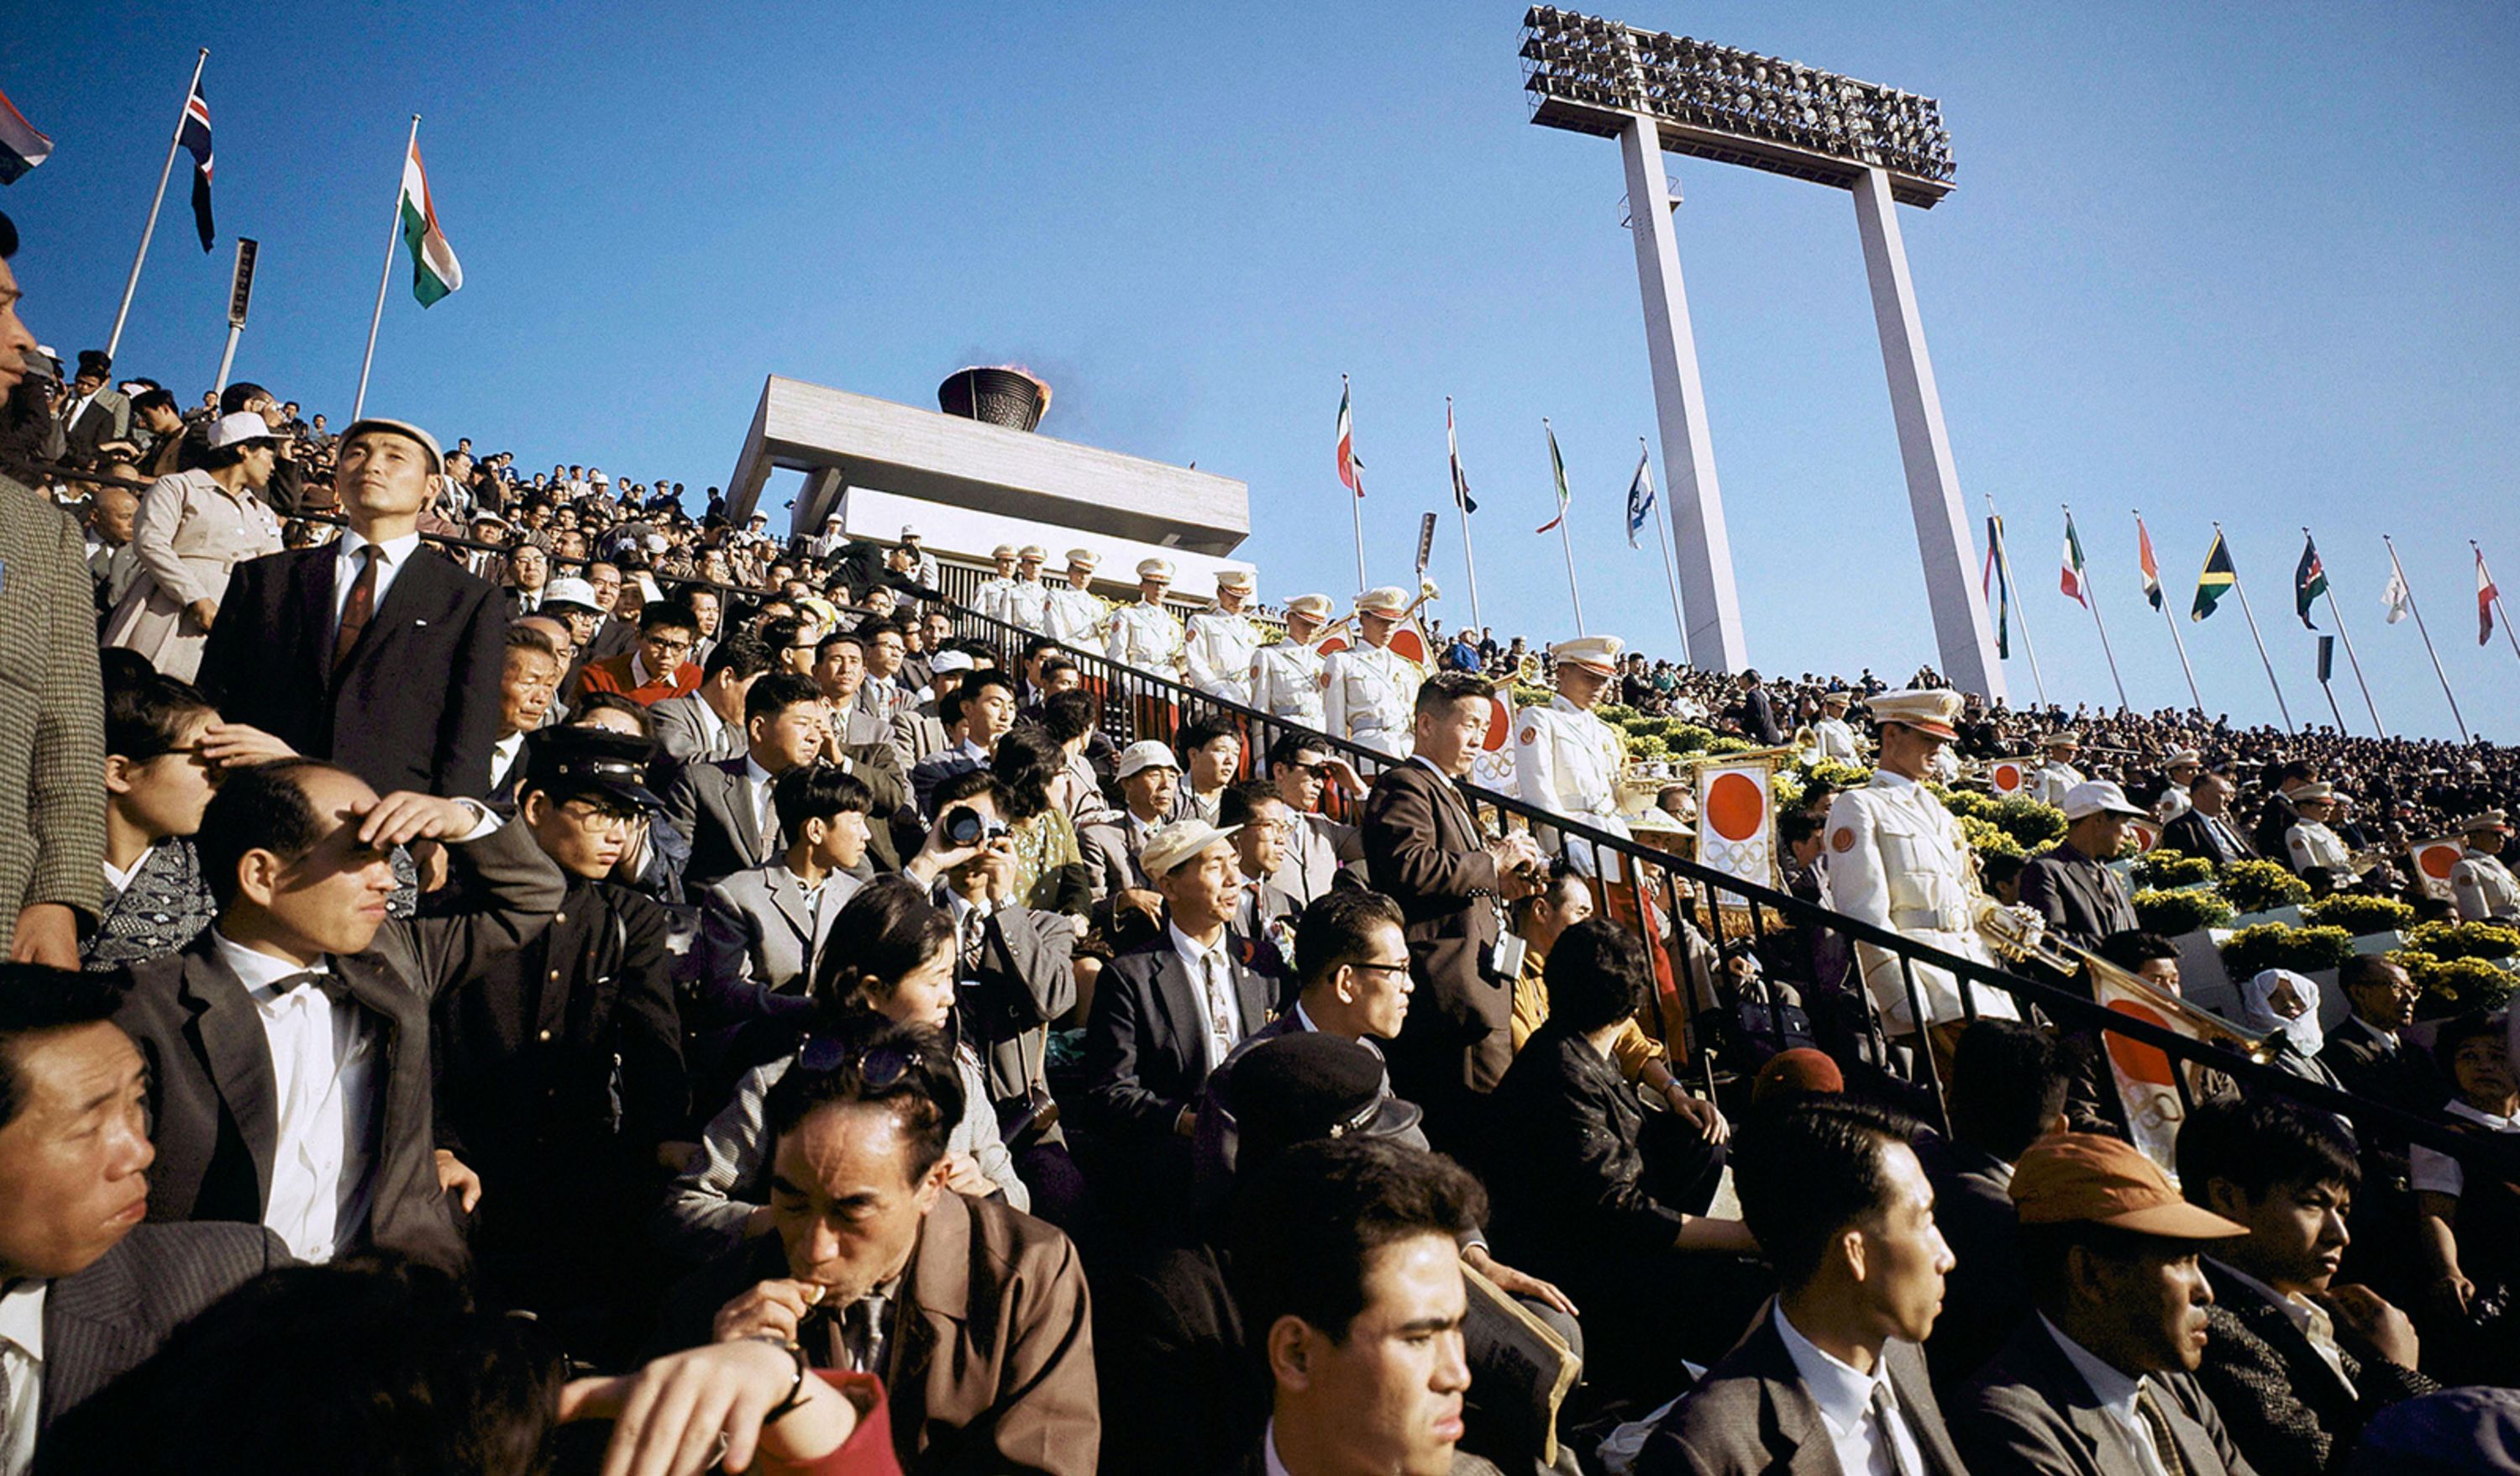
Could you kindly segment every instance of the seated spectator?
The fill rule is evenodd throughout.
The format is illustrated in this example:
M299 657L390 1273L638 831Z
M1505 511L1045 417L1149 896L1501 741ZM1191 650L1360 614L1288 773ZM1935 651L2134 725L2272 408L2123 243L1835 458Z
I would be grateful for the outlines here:
M2037 1312L1951 1403L1952 1433L1970 1470L2109 1476L2126 1471L2194 1476L2247 1476L2252 1470L2194 1373L2205 1348L2212 1293L2199 1254L2247 1232L2247 1227L2183 1201L2160 1169L2125 1141L2094 1135L2057 1133L2036 1142L2017 1160L2010 1189L2020 1223L2019 1249Z
M2334 1072L2319 1060L2324 1042L2319 1020L2320 986L2310 977L2293 970L2271 967L2239 983L2238 1024L2265 1039L2273 1051L2268 1061L2294 1075L2334 1090L2345 1090Z
M538 621L509 626L501 682L500 715L490 758L491 797L504 808L513 806L516 783L523 777L523 751L529 737L543 727L550 715L565 663Z
M904 1470L922 1476L1016 1472L1083 1476L1096 1471L1100 1427L1086 1283L1073 1247L1060 1232L1000 1202L951 1192L950 1125L966 1117L964 1077L934 1030L863 1017L821 1039L762 1104L770 1230L690 1276L669 1299L665 1337L679 1347L766 1336L800 1347L811 1365L878 1373L892 1402L892 1438ZM853 908L886 907L881 896L903 890L884 882L853 899Z
M2066 1113L2069 1131L2127 1137L2125 1108L2107 1060L2103 1032L2085 1026L2065 1027L2060 1038L2070 1069ZM2178 945L2159 933L2128 928L2103 937L2095 951L2104 960L2175 997L2182 993ZM2075 988L2089 998L2088 986L2078 974Z
M2418 1238L2428 1275L2429 1311L2445 1334L2441 1366L2457 1382L2520 1384L2520 1344L2513 1339L2513 1298L2520 1295L2520 1186L2488 1174L2471 1178L2459 1159L2417 1143L2412 1147L2409 1176L2418 1213ZM2444 1111L2452 1128L2472 1137L2520 1135L2520 1098L2501 1023L2471 1012L2440 1026L2433 1051L2455 1094Z
M2127 799L2121 787L2107 781L2090 781L2074 784L2061 798L2068 825L2066 835L2051 849L2030 858L2023 866L2020 880L2020 902L2041 914L2055 936L2084 947L2095 947L2107 936L2138 926L2127 882L2104 864L2116 857L2133 820L2146 818L2146 812Z
M1142 863L1143 851L1153 835L1173 820L1181 770L1171 747L1157 740L1133 742L1119 757L1114 775L1123 800L1123 813L1108 823L1089 826L1080 832L1080 844L1093 876L1096 925L1116 948L1132 946L1152 932L1162 905Z
M1181 730L1176 739L1177 750L1183 757L1185 781L1176 798L1174 818L1194 818L1218 825L1217 810L1224 792L1238 778L1242 744L1238 728L1224 717L1195 720Z
M694 889L719 881L737 872L764 865L783 853L789 839L780 827L771 787L778 777L816 758L825 747L831 713L820 689L809 676L776 670L756 681L745 697L746 753L742 758L695 762L680 770L662 797L676 827L691 846L691 859L682 878L685 886Z
M178 955L132 963L117 1019L149 1059L157 1167L150 1184L153 1219L240 1221L268 1225L302 1261L373 1244L458 1266L464 1257L444 1201L450 1185L475 1197L479 1181L451 1154L436 1153L428 1042L428 1001L519 941L562 903L562 877L523 826L500 827L477 803L400 793L380 799L357 778L312 759L260 763L228 777L206 809L197 848L219 917ZM391 847L436 837L455 842L474 884L466 912L387 922ZM272 1105L240 1121L234 1103L259 1096Z
M2404 968L2381 956L2357 954L2340 966L2338 982L2352 1008L2348 1018L2326 1037L2318 1057L2349 1093L2412 1115L2436 1115L2452 1095L2450 1085L2430 1051L2401 1037L2422 994ZM2350 1278L2370 1284L2401 1306L2424 1306L2428 1289L2416 1275L2426 1262L2414 1235L2418 1221L2410 1184L2409 1145L2404 1135L2375 1120L2354 1124L2362 1166L2362 1185L2355 1199L2346 1270Z
M1962 1031L1948 1096L1951 1136L1919 1144L1917 1149L1936 1193L1936 1219L1958 1261L1945 1286L1945 1314L1926 1345L1938 1392L1949 1393L1979 1370L2030 1315L2033 1302L2019 1260L2017 1217L2009 1191L2017 1160L2043 1135L2065 1131L2068 1055L2054 1036L2042 1027L2015 1021L1980 1020Z
M2176 1161L2186 1199L2247 1228L2247 1235L2218 1243L2208 1257L2217 1286L2198 1381L2214 1401L2235 1445L2260 1472L2327 1472L2340 1465L2365 1420L2378 1409L2439 1387L2416 1370L2419 1343L2408 1317L2366 1287L2332 1283L2348 1240L2348 1213L2361 1174L2354 1141L2332 1117L2272 1097L2199 1102L2180 1131Z
M1066 754L1039 728L1016 728L999 738L989 766L1003 788L1005 802L1002 813L1012 848L1014 896L1032 908L1083 917L1091 913L1091 880L1074 827L1054 796L1065 767Z
M1291 939L1291 922L1305 907L1288 885L1288 848L1298 824L1274 784L1256 779L1228 786L1219 800L1217 825L1233 829L1237 860L1248 885L1235 924L1246 937L1267 942L1282 961L1288 951L1280 945L1280 932Z
M1549 1019L1549 995L1545 980L1549 952L1566 930L1592 917L1595 902L1590 883L1570 869L1554 869L1544 888L1514 905L1515 932L1525 945L1522 965L1515 980L1509 1032L1517 1052ZM1672 1110L1648 1120L1647 1135L1656 1137L1667 1123L1711 1141L1721 1142L1729 1130L1714 1103L1691 1096L1671 1071L1663 1044L1646 1035L1633 1015L1624 1020L1611 1048L1611 1058L1622 1077Z
M685 1028L703 1036L720 1036L752 1019L788 1019L801 1024L813 1014L806 989L834 920L864 880L871 796L865 783L828 763L814 762L788 770L774 784L773 799L782 830L791 838L781 860L734 873L702 890L700 931L689 962L694 1008L686 1013Z
M1642 946L1632 934L1596 918L1571 928L1555 942L1547 971L1551 1016L1515 1057L1493 1097L1494 1147L1487 1177L1497 1197L1496 1237L1512 1260L1564 1289L1585 1319L1597 1376L1608 1391L1662 1398L1684 1385L1683 1357L1712 1358L1728 1345L1748 1306L1732 1307L1713 1258L1756 1249L1738 1222L1704 1217L1726 1160L1721 1143L1695 1138L1696 1152L1655 1160L1646 1157L1645 1109L1610 1058L1620 1028L1645 1002L1649 967Z
M1468 1306L1456 1238L1483 1219L1484 1197L1475 1180L1440 1156L1367 1139L1308 1144L1288 1151L1249 1187L1232 1273L1244 1326L1267 1365L1271 1395L1268 1424L1237 1471L1314 1476L1360 1470L1420 1476L1494 1472L1494 1465L1457 1453L1470 1374L1462 1332Z
M989 767L997 744L1012 727L1013 695L1011 680L995 670L981 670L972 672L940 706L949 746L915 765L908 777L920 815L932 818L937 813L930 802L937 784L954 775Z
M1751 1476L1786 1468L1959 1476L1963 1470L1942 1418L1920 1345L1936 1323L1954 1255L1936 1227L1934 1191L1910 1145L1914 1126L1876 1109L1844 1102L1803 1102L1757 1116L1744 1131L1734 1176L1747 1225L1778 1275L1778 1292L1746 1336L1658 1422L1638 1462L1639 1476ZM1805 1462L1804 1445L1821 1445L1834 1460Z
M1116 816L1102 794L1094 755L1097 744L1116 758L1116 750L1099 728L1100 703L1092 694L1071 690L1051 693L1039 706L1038 721L1045 735L1060 748L1063 769L1052 789L1053 802L1079 827Z
M1351 797L1363 794L1365 786L1351 766L1299 734L1289 734L1275 740L1268 752L1268 777L1300 824L1287 843L1286 890L1306 905L1328 893L1342 867L1362 870L1364 848L1361 827L1319 812L1325 790L1334 782Z
M745 703L751 686L772 667L769 649L756 636L738 632L715 644L705 659L698 687L687 693L658 700L649 710L663 756L679 764L735 758L746 748Z
M636 648L624 653L592 661L580 671L580 692L615 692L644 706L694 693L702 679L702 669L687 659L698 637L698 619L687 603L659 600L646 603L640 610Z
M838 913L813 980L812 1033L743 1072L730 1100L707 1125L695 1156L673 1184L655 1226L670 1248L692 1260L718 1255L772 1229L772 1148L765 1108L775 1086L803 1060L820 1059L820 1042L861 1028L864 1015L942 1032L954 1022L955 933L951 918L903 878L885 876L862 887ZM937 1048L962 1083L940 1168L943 1185L959 1193L1004 1196L1015 1209L1029 1208L1029 1192L1015 1174L988 1105L976 1056L939 1036Z

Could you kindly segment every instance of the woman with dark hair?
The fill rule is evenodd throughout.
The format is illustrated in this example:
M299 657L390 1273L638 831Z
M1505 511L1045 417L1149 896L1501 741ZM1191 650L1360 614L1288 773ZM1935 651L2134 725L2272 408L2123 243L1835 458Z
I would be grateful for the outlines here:
M2418 1239L2423 1252L2431 1322L2425 1334L2427 1353L2440 1346L2446 1382L2506 1384L2520 1380L2520 1341L2512 1331L2520 1301L2520 1185L2423 1144L2411 1148L2410 1181L2418 1214ZM2477 1011L2442 1023L2435 1039L2434 1054L2455 1091L2443 1112L2447 1126L2466 1136L2488 1139L2520 1133L2520 1077L2513 1070L2503 1022Z
M863 885L839 912L819 957L811 989L822 1021L832 1022L867 1013L954 1033L957 963L954 921L915 882L886 875ZM811 1034L796 1049L745 1073L730 1101L703 1132L699 1151L671 1187L655 1221L659 1236L669 1248L702 1261L771 1229L767 1189L770 1143L763 1107L771 1089L812 1046ZM977 1056L957 1039L954 1051L967 1100L948 1142L949 1187L977 1196L1000 1194L1016 1210L1030 1210L1030 1197L1003 1141Z
M1014 846L1014 894L1034 909L1087 916L1092 905L1090 876L1072 822L1058 799L1066 767L1066 752L1036 725L1015 728L998 739L991 770L1004 787L1002 811Z
M104 644L135 649L165 675L193 681L233 567L242 562L283 550L280 520L257 494L269 484L278 461L278 444L259 415L242 411L212 423L203 469L173 472L154 482L142 493L130 543L142 570L105 624Z

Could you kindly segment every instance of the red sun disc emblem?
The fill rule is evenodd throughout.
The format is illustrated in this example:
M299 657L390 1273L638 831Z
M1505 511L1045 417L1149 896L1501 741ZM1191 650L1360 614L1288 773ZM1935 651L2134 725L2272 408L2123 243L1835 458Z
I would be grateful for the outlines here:
M2459 857L2458 848L2445 845L2426 848L2420 853L2419 863L2425 874L2435 879L2447 879L2454 868Z
M1720 837L1738 843L1750 840L1764 829L1767 813L1766 795L1762 787L1747 776L1739 773L1729 773L1716 778L1709 787L1703 807L1704 817Z
M2110 1057L2119 1069L2136 1081L2162 1087L2173 1086L2173 1068L2168 1054L2158 1048L2115 1033L2103 1035ZM2150 1007L2126 1001L2112 1001L2108 1008L2145 1023L2168 1028L2168 1021Z

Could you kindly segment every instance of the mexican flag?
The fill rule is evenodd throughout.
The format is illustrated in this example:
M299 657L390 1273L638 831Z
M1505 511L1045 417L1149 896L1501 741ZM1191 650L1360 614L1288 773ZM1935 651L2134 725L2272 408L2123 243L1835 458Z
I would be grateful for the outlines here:
M2066 519L2060 577L2060 592L2080 604L2088 604L2084 554L2070 513Z
M400 206L403 238L412 254L414 266L413 291L420 304L426 308L463 287L462 268L435 216L423 163L414 134L403 167Z

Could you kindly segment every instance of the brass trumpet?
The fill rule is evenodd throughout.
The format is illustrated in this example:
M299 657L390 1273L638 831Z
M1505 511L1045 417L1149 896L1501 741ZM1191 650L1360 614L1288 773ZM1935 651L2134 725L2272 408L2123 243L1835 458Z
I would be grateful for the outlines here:
M2252 1060L2263 1064L2274 1054L2270 1036L2254 1036L2079 945L2047 936L2043 922L2034 927L1999 922L1995 919L2022 909L1995 909L1980 919L1977 932L1995 954L2011 962L2035 961L2069 978L2085 967L2122 991L2133 994L2204 1039L2231 1046Z

